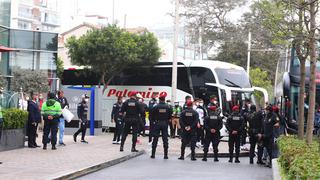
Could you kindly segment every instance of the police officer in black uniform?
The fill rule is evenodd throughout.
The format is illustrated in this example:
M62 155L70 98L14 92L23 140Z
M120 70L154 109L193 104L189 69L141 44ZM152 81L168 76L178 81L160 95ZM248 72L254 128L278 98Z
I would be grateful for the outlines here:
M150 116L150 120L151 118L154 123L155 121L154 130L154 139L152 143L152 153L151 158L155 158L155 154L159 137L161 131L162 136L164 151L164 159L168 159L168 125L172 114L172 110L169 105L165 103L165 99L166 95L165 94L161 94L159 98L159 104L154 107L151 111Z
M249 154L250 160L250 164L253 164L253 160L255 155L255 148L257 144L258 146L258 157L257 164L263 164L262 160L263 148L262 144L260 144L261 140L257 135L262 133L263 123L263 115L262 111L257 111L255 104L250 107L250 112L247 116L247 118L249 126L248 131L250 143L250 156Z
M273 128L276 127L276 128L279 127L279 121L275 113L272 112L272 106L270 105L268 105L265 110L266 110L266 114L263 120L263 130L262 134L263 135L259 134L259 137L262 137L264 146L267 150L269 157L269 164L266 165L271 168L272 166L272 150L274 141L274 137Z
M123 151L124 144L126 140L127 136L130 131L130 128L132 128L132 145L131 152L138 152L138 150L136 150L137 134L139 133L140 123L139 121L143 111L140 104L137 100L137 96L136 98L137 92L135 91L131 91L130 94L130 99L124 102L121 108L120 112L123 113L124 117L124 121L125 123L121 141L120 151Z
M217 110L216 110L219 115L221 112L221 108L219 107L219 103L217 99L217 96L213 95L210 96L210 101L208 105L207 104L207 109L212 106L216 106L217 108Z
M153 121L149 118L149 144L153 141L154 127L155 122ZM157 102L155 98L152 98L149 102L148 109L149 113L151 111L153 107L157 104Z
M187 102L191 101L191 96L187 95L186 97L185 95L185 102L182 108L184 110L186 110L188 108L187 103Z
M247 132L247 128L248 116L250 112L251 103L250 99L246 98L245 101L245 103L242 108L240 113L241 115L244 119L244 124L243 129L241 134L240 145L243 146L246 144Z
M235 159L235 163L240 163L239 159L240 149L240 144L241 130L243 129L244 121L243 116L242 118L239 112L239 106L235 105L232 109L233 112L232 113L228 118L227 120L226 127L229 132L229 139L228 143L229 147L229 158L230 156L229 162L232 163L233 161L233 153L235 147L235 152L236 154Z
M177 159L182 160L184 160L185 148L187 145L187 144L191 143L191 160L194 161L196 160L195 155L196 138L197 138L196 132L197 130L197 124L199 120L199 116L197 112L194 110L193 109L193 102L191 101L187 101L186 106L187 104L187 109L186 109L181 113L180 118L180 124L182 131L182 135L181 156Z
M89 143L85 140L86 128L87 130L88 114L88 106L87 104L89 100L89 97L85 94L83 95L82 96L82 101L78 104L77 109L77 114L80 120L81 124L81 125L77 132L73 135L74 141L75 142L77 141L77 137L79 133L82 133L81 140L81 142L85 143Z
M215 162L219 161L218 158L218 147L220 140L220 130L222 129L223 123L222 118L218 112L217 110L217 106L210 106L208 110L208 117L207 115L204 119L204 128L206 133L205 133L204 153L203 161L207 161L207 156L208 150L210 143L212 143L214 151L214 160Z
M117 103L114 104L113 107L111 115L111 121L115 123L115 128L113 140L113 144L120 144L120 138L123 128L123 123L124 125L122 113L120 111L122 104L122 98L120 95L117 100Z

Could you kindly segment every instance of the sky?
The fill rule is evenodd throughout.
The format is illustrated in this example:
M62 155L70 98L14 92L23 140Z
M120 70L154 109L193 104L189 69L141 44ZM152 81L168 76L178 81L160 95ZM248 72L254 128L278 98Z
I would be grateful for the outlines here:
M126 27L136 27L140 26L149 28L166 27L173 25L173 18L167 14L173 12L174 12L174 7L173 0L64 0L59 0L60 10L61 31L63 31L73 27L77 25L77 22L71 20L73 19L76 13L82 15L87 14L96 14L108 17L110 23L112 20L112 5L114 1L114 9L115 19L119 20L119 24L122 28L124 25L124 18L126 14ZM242 13L248 11L248 7L240 8L232 12L231 16L234 21L238 20Z

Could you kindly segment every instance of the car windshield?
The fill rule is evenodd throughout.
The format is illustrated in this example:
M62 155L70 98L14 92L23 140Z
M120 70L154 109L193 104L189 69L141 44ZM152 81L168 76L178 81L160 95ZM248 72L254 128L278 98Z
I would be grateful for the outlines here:
M216 68L215 70L217 74L219 82L224 85L231 87L247 88L251 88L251 84L247 74L244 70L234 69L224 69Z

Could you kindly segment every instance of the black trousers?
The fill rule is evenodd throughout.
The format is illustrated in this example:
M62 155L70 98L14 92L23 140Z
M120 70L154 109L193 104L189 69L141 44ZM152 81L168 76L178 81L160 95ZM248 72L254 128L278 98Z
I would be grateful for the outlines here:
M170 136L171 138L175 138L176 134L176 126L174 126L172 122L173 121L169 122L170 130Z
M196 141L197 135L196 130L194 130L188 131L190 132L184 130L181 135L182 137L181 142L182 140L181 151L181 155L184 155L185 150L186 146L190 143L191 153L191 155L195 155L195 151Z
M204 150L204 156L207 157L208 150L210 145L210 143L212 143L213 149L213 150L215 157L217 157L218 151L218 146L220 142L220 132L217 132L213 134L209 131L207 131L205 137L204 143L204 147L203 152Z
M59 119L53 119L51 120L44 120L44 129L42 142L45 146L49 141L49 134L51 134L51 143L52 145L56 145L57 139L57 133L58 129Z
M30 122L28 122L27 127L28 144L29 147L33 146L37 146L36 142L37 126L38 125L34 125Z
M246 143L247 131L244 127L241 133L241 146L245 145Z
M124 125L123 120L118 119L118 120L115 121L116 125L114 133L113 141L115 141L119 142L120 141L121 133L122 135Z
M124 146L124 144L129 133L131 128L132 128L132 148L135 148L137 140L137 136L139 132L140 128L140 123L138 118L126 118L125 121L123 132L121 140L121 146Z
M229 147L229 152L230 158L233 158L233 153L235 148L235 157L238 158L240 153L240 138L242 136L238 134L234 135L233 136L230 132L229 137L228 145Z
M154 152L157 147L158 140L160 135L160 131L162 135L163 145L164 150L167 151L169 146L168 141L168 124L167 122L163 122L159 121L161 122L156 122L156 124L154 126L154 139L152 143L152 150L153 148Z
M78 131L73 135L78 136L78 134L82 133L81 140L83 140L84 142L87 127L87 121L83 121L85 122L81 122L80 129L79 127Z
M204 143L204 137L205 139L204 134L204 129L202 125L201 124L200 128L197 128L197 142L201 142L202 146Z
M144 136L145 135L145 131L146 119L145 118L141 118L141 132Z
M249 155L250 159L253 159L255 155L255 148L257 144L258 153L258 157L257 158L260 163L262 160L263 150L263 146L258 144L259 141L257 135L255 134L250 134L249 138L250 140L250 153Z
M267 150L269 158L269 160L270 166L272 163L272 158L273 158L272 154L272 150L274 142L274 138L271 136L272 137L267 136L269 137L264 137L263 141L263 145Z
M154 134L154 130L155 122L150 121L149 130L149 142L152 142L153 140Z

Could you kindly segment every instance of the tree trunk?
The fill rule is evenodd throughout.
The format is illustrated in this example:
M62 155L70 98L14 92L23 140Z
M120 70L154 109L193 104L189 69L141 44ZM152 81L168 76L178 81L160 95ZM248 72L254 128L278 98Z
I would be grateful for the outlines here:
M313 137L314 119L315 111L315 104L316 84L315 80L316 70L316 64L317 60L316 53L315 33L316 29L316 23L315 19L316 13L316 6L317 2L312 0L311 0L310 5L310 55L310 59L311 57L310 64L310 72L309 101L308 119L307 124L307 143L310 145L312 143Z
M305 121L304 110L304 106L305 98L304 100L305 92L305 81L306 73L305 64L308 54L304 55L302 52L302 48L303 38L303 12L302 5L300 5L299 12L299 33L301 33L298 38L296 42L294 42L296 53L300 61L300 87L298 105L298 138L302 140L304 137L304 127ZM309 49L309 47L306 48Z
M304 105L305 99L304 101L305 91L305 82L306 74L305 63L305 59L300 59L300 87L298 105L298 137L299 139L303 139L304 137L304 125L305 121L304 112Z

